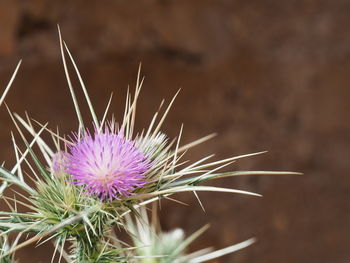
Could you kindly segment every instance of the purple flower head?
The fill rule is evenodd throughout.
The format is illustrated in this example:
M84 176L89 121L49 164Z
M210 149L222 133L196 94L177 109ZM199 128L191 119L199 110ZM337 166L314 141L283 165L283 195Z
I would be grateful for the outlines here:
M94 135L87 133L82 139L77 141L73 146L70 146L70 154L68 154L68 159L66 168L66 172L72 176L75 184L84 186L87 192L104 200L108 199L111 201L115 199L119 200L123 197L130 196L135 189L144 186L146 182L144 174L150 166L150 162L147 158L135 145L133 141L125 139L122 133L116 131L112 128L106 127L103 132L95 130Z

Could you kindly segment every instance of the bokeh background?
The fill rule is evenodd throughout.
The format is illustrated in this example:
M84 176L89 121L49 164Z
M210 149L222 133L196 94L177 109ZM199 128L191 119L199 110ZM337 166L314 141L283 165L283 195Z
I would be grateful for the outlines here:
M143 73L146 77L139 108L138 129L146 126L162 98L169 101L178 89L182 90L163 129L171 136L176 136L182 123L184 127L183 143L214 132L219 132L215 139L190 152L187 157L192 160L214 152L217 159L266 149L269 153L234 164L231 169L262 169L300 171L304 176L252 176L216 181L215 185L260 192L264 198L256 198L225 194L199 194L207 210L204 214L192 194L177 197L188 203L189 207L167 202L162 207L162 223L165 230L180 226L190 233L208 222L212 227L192 245L193 250L213 245L216 249L256 236L259 242L248 248L215 262L234 262L335 263L350 262L350 179L349 175L350 133L349 115L350 47L350 2L346 0L307 0L303 1L285 0L245 1L232 0L202 1L148 0L136 1L116 0L94 1L0 0L0 86L4 88L19 59L23 57L23 64L7 100L11 109L23 114L26 109L31 116L42 122L49 121L52 128L59 125L62 132L68 133L78 127L60 59L59 46L56 24L60 24L63 35L76 59L100 117L112 91L114 95L112 111L120 118L127 85L134 86L139 62L143 65ZM0 112L1 159L11 163L13 157L9 131L13 128L4 106ZM36 249L30 247L20 251L21 262L50 262L52 246L45 245Z

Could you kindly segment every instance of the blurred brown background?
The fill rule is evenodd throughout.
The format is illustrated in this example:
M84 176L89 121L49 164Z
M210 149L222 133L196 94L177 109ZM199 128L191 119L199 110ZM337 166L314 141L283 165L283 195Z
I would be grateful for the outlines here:
M212 228L193 245L193 250L213 245L218 249L254 236L259 239L258 243L246 249L223 258L219 262L266 262L335 263L350 262L350 178L348 173L350 146L349 102L350 60L350 2L345 0L317 0L295 1L291 0L239 1L230 0L212 1L149 0L137 1L115 0L96 1L0 0L0 86L4 88L18 60L23 57L23 65L6 101L10 107L21 114L26 110L35 118L43 122L49 121L51 127L60 126L62 131L67 133L78 128L60 60L56 23L60 24L64 37L76 59L100 117L112 91L115 95L112 109L119 117L128 83L134 85L139 62L143 63L143 73L146 78L139 109L138 122L139 129L147 125L162 98L169 100L178 89L182 90L163 129L171 136L176 136L183 121L185 126L183 142L187 142L212 132L218 132L218 137L193 151L187 156L192 160L214 152L217 159L266 149L269 153L234 164L230 169L264 169L302 171L304 176L253 176L216 181L215 185L260 192L264 198L255 198L225 194L199 194L207 210L204 214L192 195L178 197L189 203L191 207L165 202L162 211L164 228L183 227L189 234L209 221ZM0 117L1 158L10 162L13 157L9 134L10 120L3 106ZM18 253L23 262L49 262L52 247L48 245L37 249L27 248Z

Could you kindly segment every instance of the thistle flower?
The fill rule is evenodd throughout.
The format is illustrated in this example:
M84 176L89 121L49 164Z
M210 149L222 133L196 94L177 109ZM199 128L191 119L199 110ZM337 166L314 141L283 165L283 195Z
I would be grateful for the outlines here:
M67 156L67 163L66 172L73 176L74 181L77 185L81 185L91 194L97 196L103 200L107 199L111 200L115 199L120 200L124 197L130 196L135 189L144 186L146 182L143 174L147 171L150 166L150 162L144 154L135 146L134 142L126 139L120 131L119 133L114 129L106 126L103 133L95 129L94 136L88 133L79 141L70 146L70 152Z

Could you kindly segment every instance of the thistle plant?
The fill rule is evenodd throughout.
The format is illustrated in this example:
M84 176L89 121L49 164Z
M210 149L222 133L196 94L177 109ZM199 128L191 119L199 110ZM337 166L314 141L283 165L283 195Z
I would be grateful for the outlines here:
M64 69L78 122L78 128L69 134L61 135L59 131L50 129L47 124L34 120L27 115L21 116L13 112L6 106L10 116L17 129L17 136L11 133L16 163L12 168L0 167L0 175L3 182L1 189L2 199L9 205L9 211L0 211L0 237L7 241L6 235L16 232L17 238L12 246L4 245L0 257L0 262L13 262L13 253L23 247L33 243L40 244L49 241L53 243L53 253L52 260L81 263L90 262L108 263L113 262L170 262L204 262L244 247L252 243L252 239L238 245L214 252L207 250L187 254L186 247L206 229L205 227L186 239L181 229L166 234L160 230L158 224L149 223L146 207L163 199L175 200L172 195L183 192L192 192L201 205L197 192L204 191L234 193L256 196L261 195L247 191L203 185L214 179L252 174L296 174L291 172L269 171L243 171L221 172L223 168L228 166L240 159L262 153L253 153L212 161L213 155L206 156L192 163L185 159L186 151L210 139L215 135L209 135L188 144L182 145L181 140L183 129L182 125L177 139L170 139L160 130L177 95L176 94L165 109L163 101L151 120L149 126L138 133L134 131L137 104L144 79L139 70L134 93L127 92L124 115L121 121L107 118L111 102L111 97L102 118L98 118L77 66L67 46L60 36L60 47ZM75 70L91 114L91 121L85 126L86 116L82 116L72 84L67 66L67 55ZM15 194L26 201L20 201L9 196L8 192L14 185L22 189ZM129 244L118 236L116 229L127 232L134 244ZM17 73L19 63L0 101L2 103ZM20 212L17 208L19 204L27 208L28 212ZM50 135L52 142L44 139L44 132ZM24 239L20 237L25 233L30 233L29 238ZM24 149L17 142L18 136L24 144ZM153 216L157 212L153 209ZM28 132L32 138L28 138Z

